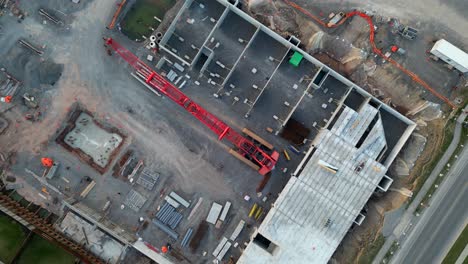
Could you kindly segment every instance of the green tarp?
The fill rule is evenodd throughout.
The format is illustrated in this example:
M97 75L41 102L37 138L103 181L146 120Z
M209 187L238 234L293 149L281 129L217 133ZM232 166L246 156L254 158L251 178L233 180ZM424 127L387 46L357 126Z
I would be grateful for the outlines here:
M291 64L295 66L296 68L299 65L303 58L303 55L301 53L297 52L295 52L289 61L290 63Z

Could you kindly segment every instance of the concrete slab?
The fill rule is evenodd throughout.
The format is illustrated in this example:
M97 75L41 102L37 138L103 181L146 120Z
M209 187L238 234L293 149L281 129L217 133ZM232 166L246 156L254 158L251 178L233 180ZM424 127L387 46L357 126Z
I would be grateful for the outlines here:
M147 200L145 197L138 192L132 189L127 195L126 200L125 198L124 204L128 206L128 207L136 212L138 212L146 202Z
M116 133L110 133L97 125L93 120L92 116L82 112L74 122L75 127L64 137L64 143L74 149L79 149L87 155L91 157L93 162L104 169L111 160L111 156L113 155L115 150L119 147L123 140L122 136Z
M191 5L185 10L183 12L171 36L164 46L183 59L191 63L200 48L202 47L208 36L215 26L218 20L226 8L217 2L215 1L199 0L201 1L193 1ZM192 49L192 45L196 47L196 49Z
M282 62L277 70L271 78L253 109L250 115L250 118L257 121L262 120L263 124L274 129L279 130L283 124L288 118L293 111L295 107L301 100L318 69L314 64L304 59L297 68L289 63L289 59L294 52L291 50ZM278 118L276 119L272 118L274 114Z
M228 74L232 69L254 34L256 30L256 27L246 21L233 12L229 12L221 23L218 29L215 30L213 35L209 39L206 46L213 51L214 56L207 69L211 73L219 73L221 76L221 80L217 83L223 83ZM221 67L219 63L220 63L226 67ZM204 74L208 77L208 73Z
M118 242L98 228L71 212L68 212L60 224L60 227L64 233L80 244L84 244L89 250L109 263L119 263L120 257L125 250L125 246Z
M242 103L236 106L236 110L244 114L246 114L259 95L287 52L288 48L275 40L267 34L262 31L260 31L253 40L251 44L245 52L239 63L233 72L231 76L226 82L225 90L232 91L232 96L238 97ZM251 103L243 104L244 100L247 100ZM234 89L230 88L232 83L235 87ZM273 61L269 59L272 57Z

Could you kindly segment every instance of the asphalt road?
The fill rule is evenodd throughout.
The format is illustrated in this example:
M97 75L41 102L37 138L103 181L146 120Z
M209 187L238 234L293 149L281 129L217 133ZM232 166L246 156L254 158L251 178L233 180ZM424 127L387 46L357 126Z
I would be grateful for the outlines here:
M422 216L415 217L414 213L436 179L443 170L460 142L462 127L468 112L468 104L462 114L458 117L452 142L412 202L393 231L391 236L387 237L384 244L374 259L372 263L377 264L381 263L385 256L392 246L394 242L398 242L400 250L398 250L391 260L391 263L401 263L406 256L412 254L417 254L409 251L414 249L415 242L424 231L430 233L434 231L425 227L436 212L441 215L448 213L453 202L448 192L452 192L453 184L464 185L467 177L466 164L468 161L468 151L466 148L460 156L458 162L456 162L429 203L429 208L423 210ZM450 206L443 208L440 204L447 206L445 199L449 201ZM433 243L425 240L424 244L420 244L421 249L425 247L425 243ZM451 242L446 242L444 249L450 246ZM450 239L441 238L436 238L448 241ZM437 263L432 261L428 263ZM446 234L446 238L450 237Z
M456 166L447 177L453 177L440 187L442 188L446 187L446 190L439 190L434 198L434 202L430 206L398 254L392 259L392 263L406 263L410 264L425 263L440 263L466 224L468 217L468 212L466 209L466 201L468 201L468 184L467 180L468 174L468 152L466 148Z

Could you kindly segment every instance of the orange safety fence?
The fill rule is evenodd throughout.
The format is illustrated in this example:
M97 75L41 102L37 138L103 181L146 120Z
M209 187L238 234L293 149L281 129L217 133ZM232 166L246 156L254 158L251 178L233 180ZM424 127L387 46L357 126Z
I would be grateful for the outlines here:
M109 24L107 28L109 29L113 29L115 25L115 23L123 7L126 2L126 0L122 0L122 2L118 4L118 7L115 13L114 14L110 24Z
M417 75L413 72L409 70L404 67L399 63L384 54L381 50L377 48L374 41L375 31L374 25L371 17L363 12L357 11L353 11L345 14L345 17L336 24L330 26L319 18L292 1L284 0L285 3L311 18L319 24L327 28L332 28L337 27L343 24L347 19L356 15L366 20L368 24L370 29L369 40L373 50L373 52L392 64L410 77L412 78L412 80L421 85L435 96L442 100L446 103L452 108L456 108L456 105L453 103L446 97L439 93Z

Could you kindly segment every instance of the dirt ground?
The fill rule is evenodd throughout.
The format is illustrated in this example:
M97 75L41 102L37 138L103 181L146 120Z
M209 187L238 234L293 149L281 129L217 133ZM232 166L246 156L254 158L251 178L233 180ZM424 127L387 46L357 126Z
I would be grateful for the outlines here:
M86 175L96 182L96 186L83 203L97 211L101 211L109 196L113 198L109 220L114 221L131 231L137 226L139 216L150 219L158 205L162 204L161 191L176 191L194 203L202 196L204 200L193 221L183 220L179 231L182 236L188 227L195 227L206 216L213 200L223 204L227 201L232 201L230 220L220 229L211 228L201 248L193 255L187 254L201 262L206 262L211 257L201 258L202 251L213 251L223 232L232 232L241 218L246 220L249 209L254 202L263 203L254 191L261 179L257 172L235 160L226 150L224 145L200 123L166 98L156 96L130 76L130 67L115 55L109 57L103 45L103 37L112 36L129 49L143 55L147 50L140 44L134 43L117 31L107 31L106 26L115 11L116 1L100 1L82 0L78 5L69 1L41 0L32 2L20 2L19 7L27 14L24 20L20 20L6 12L0 18L2 33L0 37L0 65L23 83L10 105L0 105L0 115L11 124L0 136L0 150L3 155L14 154L14 160L8 166L8 175L13 175L24 186L17 191L31 201L60 214L60 206L53 201L79 196L84 187L82 180ZM61 129L71 107L77 102L94 115L98 121L117 128L127 136L123 153L128 148L135 149L148 167L156 169L164 176L158 190L150 194L147 204L139 213L120 209L123 199L132 187L126 180L112 178L111 171L101 175L53 142ZM43 169L40 163L40 157L49 156L62 163L57 176L48 182L62 193L49 190L50 196L41 192L42 185L33 174L42 175ZM159 248L168 241L161 231L155 228L150 232L145 232L144 237ZM38 8L45 8L64 23L56 26L44 20L37 12ZM19 46L17 40L25 39L44 51L44 55L38 56ZM39 105L39 109L31 109L25 106L22 99L24 92L34 95ZM35 123L24 119L27 113L40 113ZM241 246L247 239L252 229L248 229L238 238ZM253 198L248 203L243 200L245 194ZM230 253L235 256L240 254L239 247ZM171 10L165 16L173 16L177 13ZM253 220L247 224L254 226L259 223ZM284 176L281 181L288 180ZM270 205L266 202L264 208ZM180 7L180 0L176 7Z
M338 263L367 263L362 260L363 255L377 238L381 232L384 220L384 213L401 207L407 203L409 198L395 191L390 191L386 193L373 196L367 205L368 209L363 225L353 228L345 237L341 245L334 254L333 259ZM392 175L394 181L390 190L396 190L404 188L411 190L416 186L421 170L433 157L434 151L440 148L444 138L444 128L446 120L442 119L438 119L428 123L428 127L419 128L418 133L433 140L428 140L423 152L420 155L409 175L404 177L399 177Z
M220 150L223 146L197 122L172 105L171 101L156 96L144 88L129 75L129 68L114 56L109 57L104 50L102 37L114 36L125 46L143 54L144 48L114 32L107 31L105 27L115 10L115 1L99 1L83 0L77 5L70 1L50 0L21 1L20 6L28 16L18 24L18 19L6 13L0 19L2 30L0 37L0 67L4 67L23 84L11 106L0 105L0 115L9 121L10 126L0 137L1 153L16 153L11 172L25 185L19 192L32 201L45 206L51 206L49 201L37 196L41 186L24 168L30 169L39 175L42 169L38 161L41 156L52 155L71 167L68 175L89 175L98 182L95 191L103 194L90 203L101 209L106 196L116 195L117 190L109 190L107 184L120 188L127 188L125 182L98 175L84 166L74 157L52 144L73 102L79 102L100 119L117 127L128 134L127 146L137 148L147 163L163 169L171 180L170 188L177 188L194 197L203 193L208 201L232 199L237 201L233 210L247 212L249 204L240 202L245 193L258 200L253 187L259 179L255 172L232 161L232 157ZM366 32L361 31L363 21L353 20L349 26L350 30L338 30L326 33L340 38L344 44L333 46L326 45L312 52L321 52L323 61L329 61L330 66L350 77L363 63L366 54L371 62L378 65L369 53ZM247 6L255 17L284 35L293 34L300 37L305 48L312 50L314 46L313 36L322 30L306 17L297 14L281 1L250 1L251 5ZM446 34L455 39L456 45L466 40L468 25L462 14L453 11L452 4L441 4L436 0L429 0L441 9L416 10L420 5L429 6L420 0L404 5L405 1L400 1L389 9L385 1L379 0L371 7L375 10L385 10L387 16L399 15L403 19L410 20L416 14L427 16L419 21L425 29L432 27L430 22L440 18L438 32L457 26L461 30L455 35L451 29ZM377 88L383 92L382 99L391 97L391 102L405 111L413 104L425 96L421 89L417 88L387 64L374 68L371 63L363 70L364 78L360 81L369 83L368 89ZM343 243L345 251L339 251L335 257L344 263L358 254L353 248L362 249L368 240L381 228L383 210L399 207L405 199L394 191L382 197L374 197L369 206L365 225L354 229ZM313 6L307 1L302 1L312 11L326 17L330 11L370 6L370 2L353 1L343 5L341 1L314 2ZM439 129L443 128L443 124L435 121L425 128L429 143L414 171L422 165L441 138ZM19 38L25 39L45 51L42 57L33 54L16 44ZM45 8L63 21L60 27L44 20L37 12L37 8ZM22 102L21 97L25 92L36 96L39 103L39 109L29 109ZM333 49L346 46L346 51L363 52L362 56L334 53ZM450 75L437 83L449 93L452 80ZM40 112L39 120L33 123L25 120L25 114ZM434 72L443 74L444 68L436 65ZM413 56L425 62L425 57L415 52ZM440 17L440 10L455 14ZM125 218L117 209L114 218ZM405 182L394 181L394 186L403 186ZM136 225L133 218L126 223L130 226ZM239 174L250 180L238 181ZM410 47L418 50L417 43ZM405 12L398 12L403 5ZM351 248L345 245L360 245ZM467 4L459 0L458 5ZM209 241L216 244L216 238ZM423 63L418 69L426 67Z
M321 28L312 22L311 18L288 5L283 1L277 1L251 1L247 9L256 17L266 25L282 32L284 36L295 35L301 39L303 47L314 55L320 56L336 70L370 92L376 89L382 99L387 99L397 108L409 105L416 105L420 102L427 100L439 103L444 103L421 86L411 81L411 78L373 53L369 41L369 32L367 23L362 19L354 17L339 27L331 29ZM342 11L346 12L356 8L370 13L377 28L375 38L376 45L385 52L389 50L391 45L396 45L406 50L405 56L393 54L392 58L409 70L415 73L441 94L452 100L463 94L463 90L460 86L462 79L456 71L449 71L443 63L430 60L427 52L437 39L445 38L461 48L465 47L463 40L464 36L455 32L447 31L447 27L443 22L450 23L446 21L440 21L435 18L427 22L428 17L408 17L394 14L385 8L380 12L347 2L328 2L314 1L313 3L301 1L293 1L324 21L328 21L328 15L334 12ZM415 40L410 41L392 33L388 21L392 18L396 18L402 23L416 27L420 33ZM368 70L367 64L372 64L373 71ZM324 58L324 53L331 58ZM376 64L382 66L375 69Z
M426 100L438 103L442 103L400 71L380 58L373 55L369 45L367 24L362 20L354 19L340 28L329 30L318 27L306 16L287 6L283 1L268 1L258 0L249 2L248 10L271 28L279 28L284 35L293 34L300 38L305 48L321 61L350 79L402 113L405 114ZM460 28L460 24L468 26L468 20L458 11L467 8L465 1L454 1L447 3L436 0L426 1L399 1L395 2L377 1L293 1L308 11L326 21L329 13L357 9L371 12L378 26L376 42L382 49L394 43L408 50L408 56L395 58L399 62L417 74L437 90L452 100L464 93L462 89L452 89L461 81L457 73L450 72L442 65L429 60L425 51L429 49L435 39L443 37L466 50L468 43L466 27ZM351 230L333 256L333 260L339 263L357 263L369 244L375 241L383 225L384 213L400 207L409 199L397 192L390 191L386 194L374 194L367 206L367 214L364 224ZM434 150L440 148L443 142L446 119L438 119L428 122L426 126L418 127L417 132L427 138L427 144L411 171L409 176L403 177L392 175L394 179L392 189L413 189L418 181L419 172L433 157ZM391 17L397 18L402 22L418 27L420 34L416 41L408 42L386 32L388 25L384 22ZM362 50L362 56L352 57L353 49ZM450 111L446 105L441 105L447 116ZM440 12L450 13L450 16L440 16ZM418 116L409 116L416 120ZM350 60L345 58L356 58ZM274 20L270 19L274 15Z

